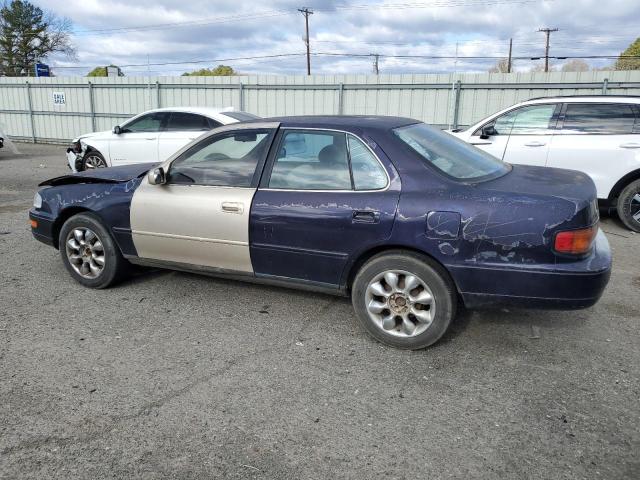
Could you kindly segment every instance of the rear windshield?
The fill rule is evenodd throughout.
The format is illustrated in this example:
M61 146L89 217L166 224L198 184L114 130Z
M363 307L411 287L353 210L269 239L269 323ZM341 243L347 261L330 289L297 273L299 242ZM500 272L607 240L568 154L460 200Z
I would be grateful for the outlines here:
M413 150L424 160L446 175L455 179L465 181L478 181L487 180L501 176L510 171L510 166L493 156L449 134L422 123L418 123L392 130L396 136Z
M240 121L238 122L248 121L258 119L261 117L245 112L240 112L236 111L232 112L231 111L229 112L223 112L223 114L234 119Z

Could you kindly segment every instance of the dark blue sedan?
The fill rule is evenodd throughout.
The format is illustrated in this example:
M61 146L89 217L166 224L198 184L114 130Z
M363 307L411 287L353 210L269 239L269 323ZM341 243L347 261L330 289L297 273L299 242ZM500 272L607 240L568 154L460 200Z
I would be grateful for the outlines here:
M322 116L281 118L224 126L205 134L159 165L139 164L63 176L42 183L29 216L35 238L60 250L64 265L77 281L90 288L104 288L123 278L131 263L191 271L352 296L355 312L366 329L378 340L396 347L418 349L436 342L447 330L460 303L470 308L498 303L537 308L583 308L593 305L601 296L610 276L611 256L607 240L599 228L595 186L587 175L574 171L506 164L449 135L412 119L389 117Z

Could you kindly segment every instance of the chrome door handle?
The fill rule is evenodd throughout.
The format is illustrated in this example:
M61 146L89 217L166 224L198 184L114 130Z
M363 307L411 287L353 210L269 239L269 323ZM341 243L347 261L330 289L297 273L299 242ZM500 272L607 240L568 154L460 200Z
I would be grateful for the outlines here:
M222 210L223 212L232 213L242 214L243 212L243 204L239 202L222 202Z
M145 138L145 140L150 140L148 141L155 140L156 140L156 138Z
M626 143L620 144L620 148L633 149L640 148L640 143L632 142L628 142L630 143Z
M546 144L546 142L535 141L531 141L531 142L526 143L523 145L530 147L538 147L545 146Z

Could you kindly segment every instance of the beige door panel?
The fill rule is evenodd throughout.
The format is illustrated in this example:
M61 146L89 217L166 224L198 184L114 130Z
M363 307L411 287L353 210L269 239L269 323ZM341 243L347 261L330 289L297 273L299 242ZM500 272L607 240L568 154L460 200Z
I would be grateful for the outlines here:
M249 214L255 188L222 187L190 185L151 185L144 179L133 196L131 207L131 224L133 240L139 256L144 258L244 272L253 272L250 258L248 238Z

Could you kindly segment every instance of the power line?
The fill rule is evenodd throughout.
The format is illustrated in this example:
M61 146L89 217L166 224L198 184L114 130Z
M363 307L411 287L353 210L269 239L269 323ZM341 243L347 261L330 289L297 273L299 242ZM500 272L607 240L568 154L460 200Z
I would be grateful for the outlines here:
M287 53L281 54L227 58L223 58L203 60L177 61L156 62L118 65L122 68L137 67L179 65L210 63L229 61L256 60L296 57L307 55L304 53ZM502 56L463 56L441 55L394 55L376 54L379 58L400 59L445 60L499 60L505 58ZM563 60L574 59L640 59L640 55L567 55L565 56L549 56L549 59ZM370 59L373 54L367 53L314 52L310 56L339 57L365 59ZM513 56L511 60L539 60L545 56ZM94 66L53 66L50 68L59 69L82 69L93 68ZM15 64L10 66L15 67L20 65Z
M304 53L285 53L283 54L264 55L256 56L237 57L231 58L224 58L201 60L177 61L171 61L155 62L131 64L125 64L119 65L120 68L158 66L179 65L184 65L221 62L249 60L258 60L282 58L293 57L297 57L305 55ZM78 66L51 66L51 68L58 69L81 69L94 68L94 66L86 66L88 65ZM20 67L23 65L11 65L11 67Z

